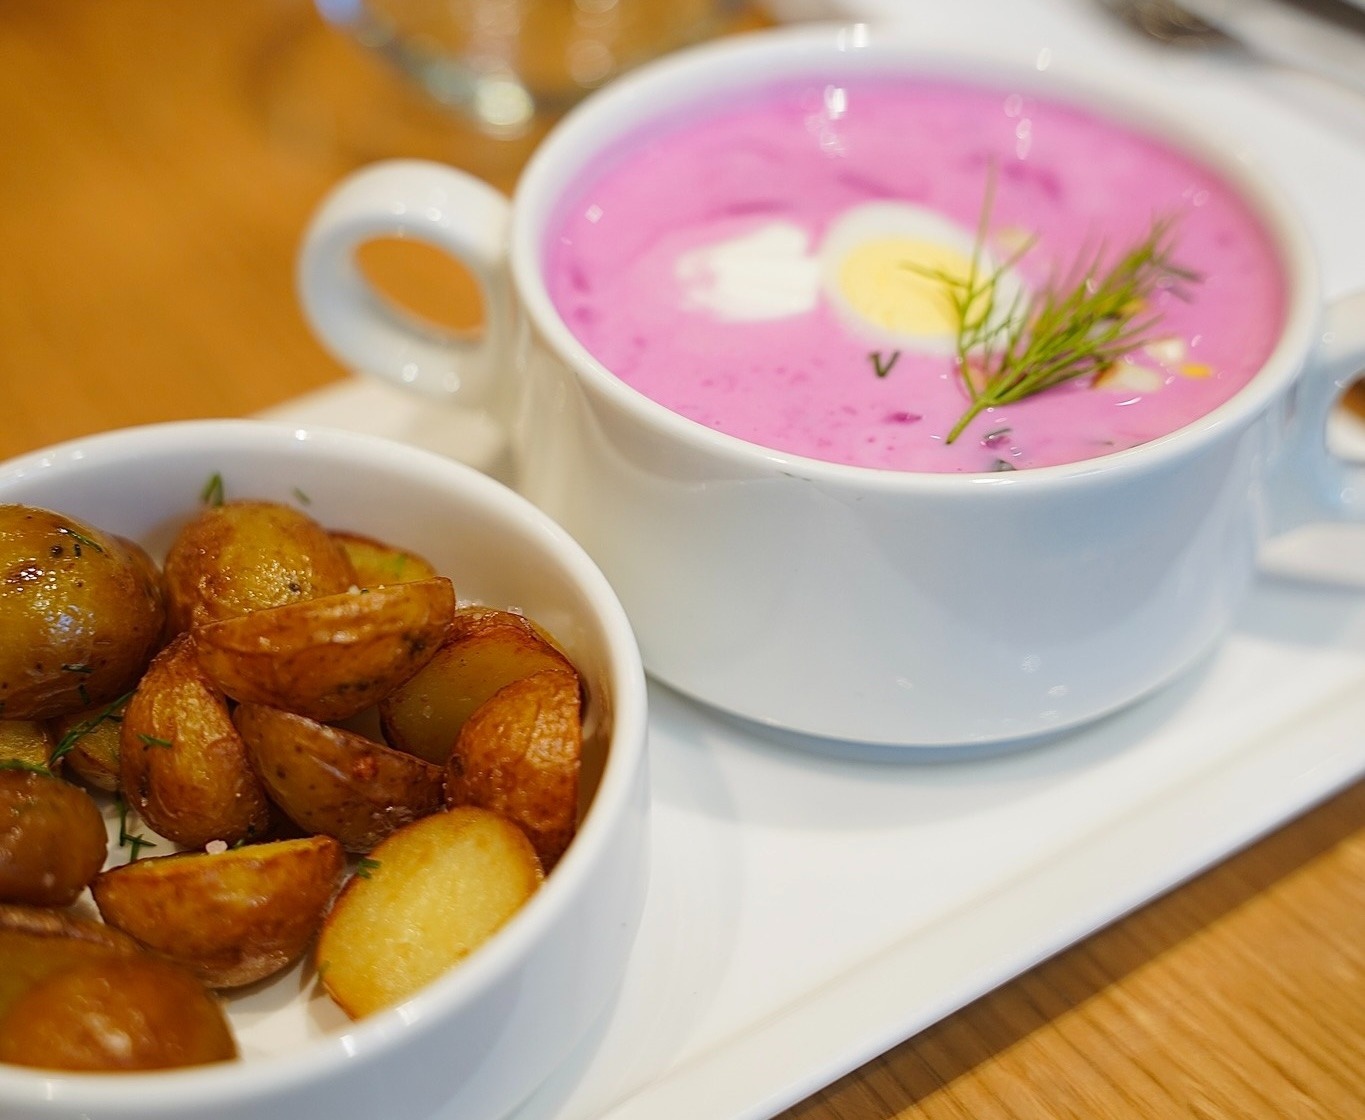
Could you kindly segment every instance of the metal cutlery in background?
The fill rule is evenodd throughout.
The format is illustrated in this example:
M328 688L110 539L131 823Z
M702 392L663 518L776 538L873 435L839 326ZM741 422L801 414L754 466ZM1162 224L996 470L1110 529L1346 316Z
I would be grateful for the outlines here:
M1365 94L1365 10L1352 0L1102 0L1103 4L1143 33L1171 44L1244 51L1257 58L1312 74Z

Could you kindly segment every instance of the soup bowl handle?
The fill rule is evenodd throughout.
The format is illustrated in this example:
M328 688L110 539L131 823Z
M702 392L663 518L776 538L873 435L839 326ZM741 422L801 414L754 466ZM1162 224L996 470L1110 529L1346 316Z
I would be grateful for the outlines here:
M1291 417L1290 438L1282 450L1271 498L1272 531L1284 531L1306 524L1330 521L1365 521L1365 462L1339 455L1329 445L1328 432L1331 419L1348 387L1365 374L1365 289L1337 299L1327 307L1316 350L1308 357L1309 367L1299 384L1297 398L1290 401Z
M499 398L498 379L511 364L505 360L510 343L511 297L507 260L510 201L495 188L469 174L426 160L393 160L374 164L346 178L319 206L306 229L298 259L296 282L303 312L318 339L346 368L472 408L487 407ZM363 244L383 238L415 239L446 253L471 270L483 298L483 329L475 335L443 329L403 310L377 290L362 272L355 255Z

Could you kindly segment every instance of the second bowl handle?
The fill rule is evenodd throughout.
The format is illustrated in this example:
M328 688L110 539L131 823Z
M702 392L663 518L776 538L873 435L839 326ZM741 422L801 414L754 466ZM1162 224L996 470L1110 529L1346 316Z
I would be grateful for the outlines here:
M511 374L505 359L510 343L511 311L507 257L510 202L502 193L470 174L430 161L396 160L373 164L345 178L320 204L305 232L297 267L298 292L305 318L324 347L349 369L475 409L489 404L497 377ZM480 286L484 307L484 328L477 336L439 328L408 313L377 291L360 269L355 254L362 244L384 237L418 240L449 254L469 269Z

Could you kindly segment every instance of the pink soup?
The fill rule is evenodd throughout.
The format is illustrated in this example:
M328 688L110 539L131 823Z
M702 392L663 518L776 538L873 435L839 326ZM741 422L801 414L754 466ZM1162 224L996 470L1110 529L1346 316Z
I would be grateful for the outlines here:
M1256 373L1278 340L1285 314L1284 280L1274 242L1252 209L1217 173L1160 141L1074 105L987 87L928 77L866 77L834 85L811 82L776 85L749 97L699 106L617 143L569 189L544 247L548 291L567 326L604 366L636 390L695 422L777 451L857 466L923 472L981 472L1073 462L1144 443L1186 425L1228 399ZM1171 222L1172 258L1198 280L1161 286L1145 304L1143 344L1101 378L1081 378L981 414L950 444L946 438L969 402L954 352L956 319L946 331L947 291L939 277L982 245L1003 270L1001 290L1033 294L1086 260L1111 261L1146 238L1157 220Z

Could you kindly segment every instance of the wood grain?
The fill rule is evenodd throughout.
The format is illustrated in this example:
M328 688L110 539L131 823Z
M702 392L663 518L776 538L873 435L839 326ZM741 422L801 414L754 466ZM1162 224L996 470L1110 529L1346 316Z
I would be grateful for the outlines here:
M417 156L456 162L509 191L536 136L516 144L487 142L424 101L377 61L320 22L306 0L248 0L191 6L155 0L7 0L0 14L0 304L0 457L110 427L175 418L247 414L337 379L342 372L310 337L293 300L292 262L305 221L321 196L346 171L380 157ZM1230 860L953 1015L784 1114L787 1120L1020 1120L1046 1117L1349 1118L1365 1114L1365 787L1355 786ZM432 318L469 325L479 318L474 288L450 263L403 244L381 244L366 253L367 268L396 296Z

